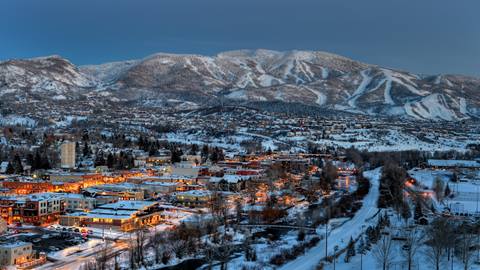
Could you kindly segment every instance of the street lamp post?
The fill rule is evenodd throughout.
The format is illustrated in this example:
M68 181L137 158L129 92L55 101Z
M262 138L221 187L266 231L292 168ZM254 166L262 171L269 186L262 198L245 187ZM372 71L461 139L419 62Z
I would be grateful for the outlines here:
M330 217L330 200L328 200L327 209L327 219L325 225L325 260L329 259L328 258L328 225Z
M360 270L363 270L363 251L361 251L360 254L360 264L361 262L360 266Z
M334 248L334 251L333 264L334 262L333 267L334 265L333 270L335 270L336 266L336 254L339 248L337 244Z
M361 265L360 266L360 270L363 270L363 255L364 251L362 246L362 250L360 250L360 256L361 262L360 260ZM362 232L360 238L361 236L361 242L364 243L364 237L365 229L366 225L364 223L362 226Z
M327 260L328 254L328 226L329 220L327 219L325 226L325 257Z

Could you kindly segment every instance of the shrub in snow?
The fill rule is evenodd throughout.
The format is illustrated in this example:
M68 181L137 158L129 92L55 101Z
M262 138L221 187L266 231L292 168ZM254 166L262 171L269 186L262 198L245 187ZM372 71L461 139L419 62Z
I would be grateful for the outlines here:
M298 233L297 239L298 241L302 241L305 240L305 232L302 230L301 229Z

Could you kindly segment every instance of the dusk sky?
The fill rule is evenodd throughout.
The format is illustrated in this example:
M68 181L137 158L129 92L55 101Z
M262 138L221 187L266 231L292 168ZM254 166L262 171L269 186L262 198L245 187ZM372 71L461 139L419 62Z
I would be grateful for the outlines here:
M156 52L189 53L212 55L225 50L261 48L279 50L319 50L331 52L369 63L427 74L452 73L480 76L480 1L476 0L416 0L389 1L385 0L290 0L135 0L84 0L80 1L64 0L6 0L0 2L0 60L58 54L79 65L140 58Z

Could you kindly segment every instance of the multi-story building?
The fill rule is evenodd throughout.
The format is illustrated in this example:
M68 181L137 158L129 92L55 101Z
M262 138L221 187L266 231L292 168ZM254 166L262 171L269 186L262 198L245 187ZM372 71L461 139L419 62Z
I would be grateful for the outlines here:
M11 194L25 195L29 194L45 192L50 192L54 191L54 187L52 183L46 181L40 180L42 181L35 181L31 180L33 181L6 181L2 182L2 186L7 189L9 189Z
M207 190L189 190L191 191L180 192L175 195L175 199L177 203L187 206L192 207L202 207L206 206L211 202L212 196L212 192L211 192Z
M73 142L65 141L61 146L61 167L66 169L70 169L75 167L75 143Z
M81 188L84 188L105 183L104 177L98 173L86 173L81 172L77 173L55 173L50 175L50 180L55 186L55 191L75 192L79 192Z
M65 194L58 195L63 198L64 202L64 210L68 212L83 211L88 211L93 209L97 206L97 202L95 198L85 196L81 194L63 193Z
M123 231L129 231L151 225L155 225L160 223L162 219L162 214L163 210L157 202L151 201L119 201L119 202L103 205L89 212L78 212L60 216L60 224L66 226L84 226L118 230Z
M8 243L0 244L0 266L6 266L19 265L30 261L34 259L34 253L32 247L32 243L18 241L16 242L12 242Z
M0 216L9 224L16 222L26 223L36 225L48 224L57 220L64 207L63 199L57 194L53 193L41 193L37 194L32 194L24 196L18 196L0 197Z

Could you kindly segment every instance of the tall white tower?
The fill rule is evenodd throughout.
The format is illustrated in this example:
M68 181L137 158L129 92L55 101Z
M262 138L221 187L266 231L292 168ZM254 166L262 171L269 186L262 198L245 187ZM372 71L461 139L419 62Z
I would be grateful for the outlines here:
M65 141L61 146L61 167L67 169L76 167L75 166L75 143L73 142Z

